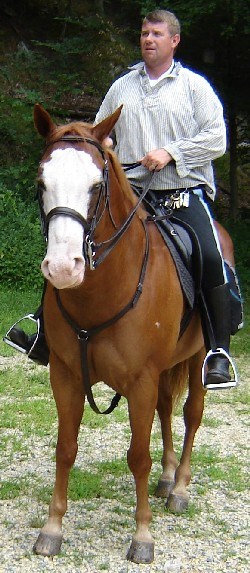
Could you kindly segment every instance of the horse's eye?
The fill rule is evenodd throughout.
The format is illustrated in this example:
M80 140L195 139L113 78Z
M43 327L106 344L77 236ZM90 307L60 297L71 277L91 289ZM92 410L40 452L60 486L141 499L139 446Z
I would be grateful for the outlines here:
M45 186L43 182L44 181L38 181L37 186L37 188L35 198L37 200L41 203L42 202L42 198L44 190L45 190Z
M103 182L100 182L96 183L92 186L91 191L94 192L99 191L101 189Z
M43 181L38 181L38 183L37 188L40 193L43 193L46 189L45 185Z

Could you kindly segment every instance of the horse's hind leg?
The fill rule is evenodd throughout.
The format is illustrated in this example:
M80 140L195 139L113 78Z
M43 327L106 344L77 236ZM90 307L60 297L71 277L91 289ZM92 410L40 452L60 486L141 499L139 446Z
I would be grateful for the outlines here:
M175 512L179 513L188 508L188 500L187 487L191 478L191 470L190 463L193 444L196 432L200 425L204 407L204 400L205 392L201 380L201 369L204 358L204 351L203 349L189 360L189 389L188 396L183 409L185 426L185 435L183 448L180 463L175 473L175 484L169 496L166 504L168 508Z
M163 445L163 453L161 462L162 464L162 473L159 479L155 494L158 497L168 498L174 486L175 472L178 465L178 461L173 446L171 420L173 405L173 392L172 375L166 372L162 375L160 379L157 409L161 424L161 428Z
M135 534L133 536L131 545L127 555L127 559L136 563L151 563L154 558L154 542L151 534L149 530L149 526L151 519L151 511L148 500L148 478L151 467L151 459L149 451L150 437L157 399L157 386L149 379L140 382L136 381L136 386L128 399L130 422L132 435L130 447L127 454L128 465L135 479L137 502L135 516L137 525Z
M53 493L49 509L49 519L42 529L33 548L33 552L46 556L52 556L59 553L62 541L62 520L67 508L67 492L69 473L75 459L77 452L77 440L80 423L82 418L84 403L83 391L80 384L75 384L71 374L62 363L57 363L54 369L51 363L51 382L57 407L59 423L58 432L58 438L56 452L56 479Z

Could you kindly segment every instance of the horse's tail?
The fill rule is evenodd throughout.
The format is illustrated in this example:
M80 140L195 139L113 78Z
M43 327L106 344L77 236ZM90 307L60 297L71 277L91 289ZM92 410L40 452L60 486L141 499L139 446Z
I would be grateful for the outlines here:
M171 382L173 386L173 391L172 395L173 403L173 407L177 406L184 393L187 388L188 383L189 365L189 360L185 360L174 367L171 372Z
M177 364L170 370L161 374L161 384L167 385L168 390L166 392L172 396L172 400L173 408L176 408L186 389L187 389L189 369L189 359Z

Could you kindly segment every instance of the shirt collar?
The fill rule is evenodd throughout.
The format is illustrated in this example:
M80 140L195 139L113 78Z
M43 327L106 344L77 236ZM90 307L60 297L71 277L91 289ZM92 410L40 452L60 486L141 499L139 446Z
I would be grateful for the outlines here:
M167 77L176 77L179 73L179 72L182 67L181 63L173 61L173 62L170 67L160 78L161 79L166 76ZM132 71L133 70L137 71L143 76L147 76L147 71L146 73L144 62L142 61L128 67L128 69Z

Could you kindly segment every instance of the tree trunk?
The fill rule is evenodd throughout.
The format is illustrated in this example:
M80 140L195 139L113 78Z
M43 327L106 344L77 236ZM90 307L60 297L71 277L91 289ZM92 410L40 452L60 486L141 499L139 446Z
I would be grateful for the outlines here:
M234 98L232 98L229 108L229 114L228 118L229 120L229 130L230 152L230 208L232 217L234 221L238 218L238 212L239 208L238 199L238 189L237 166L238 162L237 153L237 118Z
M93 1L95 11L99 14L104 15L104 0L94 0L94 3Z

